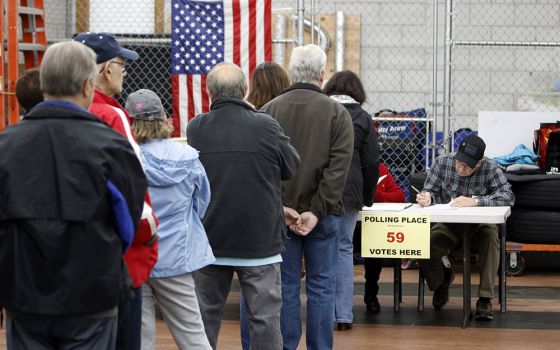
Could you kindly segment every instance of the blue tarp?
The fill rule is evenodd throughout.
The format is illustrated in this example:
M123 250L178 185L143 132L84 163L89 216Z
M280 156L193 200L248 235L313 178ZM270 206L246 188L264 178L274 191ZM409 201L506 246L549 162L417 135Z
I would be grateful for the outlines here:
M519 144L514 148L512 152L506 155L500 156L494 158L500 165L504 166L508 166L514 164L530 164L532 165L536 163L538 157L535 153L523 144Z

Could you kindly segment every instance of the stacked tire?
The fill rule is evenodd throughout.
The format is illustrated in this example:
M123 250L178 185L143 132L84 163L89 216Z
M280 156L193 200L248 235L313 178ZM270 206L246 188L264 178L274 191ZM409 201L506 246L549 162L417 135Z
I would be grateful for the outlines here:
M556 245L560 244L560 175L515 175L505 173L506 177L512 186L512 190L515 196L515 203L512 209L511 214L507 221L507 241L525 244L551 244ZM525 267L525 258L517 251L508 252L506 263L506 271L508 275L515 276L521 275ZM421 190L426 178L426 173L422 173L411 176L411 184ZM409 202L415 203L416 195L415 191L410 191Z
M560 175L518 175L506 174L515 195L515 204L512 210L511 216L508 218L507 227L508 240L529 244L560 244Z

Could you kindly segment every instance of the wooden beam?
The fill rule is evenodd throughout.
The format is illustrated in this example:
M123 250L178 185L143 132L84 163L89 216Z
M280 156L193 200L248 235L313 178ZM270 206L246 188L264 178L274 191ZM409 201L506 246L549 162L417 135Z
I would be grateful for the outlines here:
M76 20L76 31L77 33L89 31L90 25L90 0L76 0L76 14L75 12Z
M166 0L154 0L154 33L164 33L165 29L165 17L164 8L165 4L164 1Z

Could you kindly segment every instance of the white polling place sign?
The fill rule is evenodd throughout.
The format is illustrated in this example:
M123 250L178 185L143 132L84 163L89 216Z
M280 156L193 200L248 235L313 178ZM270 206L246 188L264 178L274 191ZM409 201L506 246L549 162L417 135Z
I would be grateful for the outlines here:
M362 211L362 257L389 258L416 259L429 259L430 255L430 216L423 214L401 214L382 212L369 212Z

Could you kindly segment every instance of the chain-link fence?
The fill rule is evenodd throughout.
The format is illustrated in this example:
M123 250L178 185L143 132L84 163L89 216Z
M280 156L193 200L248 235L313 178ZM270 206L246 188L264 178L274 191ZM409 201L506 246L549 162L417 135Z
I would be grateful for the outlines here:
M127 75L124 80L123 91L117 98L123 104L129 94L139 89L143 88L152 90L159 95L168 114L172 115L172 98L170 60L170 27L169 23L170 9L170 1L148 0L122 0L118 1L102 0L81 1L77 0L53 0L45 2L45 6L47 21L47 39L51 42L70 39L77 33L83 31L114 33L120 43L126 48L137 51L140 57L137 61L130 62L127 66Z
M453 49L451 57L451 132L464 128L477 129L478 111L560 111L560 86L557 82L560 77L560 2L552 0L514 1L456 1L453 7Z
M357 3L337 3L337 10L361 13L361 64L360 75L368 94L366 109L370 111L376 121L382 160L390 169L396 181L401 187L408 199L408 185L412 174L425 171L430 162L427 156L430 150L427 146L433 113L431 104L432 98L432 7L430 1L365 1Z
M459 138L477 128L478 110L507 111L514 110L557 111L560 107L560 61L558 49L560 39L560 2L556 0L484 0L452 1L451 54L445 58L446 0L304 0L306 19L315 19L317 26L329 40L327 77L334 72L336 60L336 11L343 11L345 20L344 31L344 68L359 72L367 94L365 109L373 115L381 110L390 110L419 120L397 120L377 119L378 132L394 130L402 141L400 145L384 143L383 156L404 189L411 172L425 170L442 139ZM170 1L165 0L51 0L46 2L47 18L47 36L50 41L65 39L80 31L106 31L116 33L121 42L140 53L140 59L131 64L121 98L140 88L152 89L161 96L167 110L171 114L170 31ZM292 15L297 15L298 0L272 0L273 9ZM283 45L288 53L293 45L284 42L296 37L293 22L289 22L286 33L277 37L273 26L273 38L283 37ZM443 102L446 93L450 93L448 121L450 127L445 138L440 134L445 123ZM447 87L443 78L446 66L450 63L450 83ZM310 26L306 26L306 43L310 41ZM425 110L421 116L405 112ZM405 133L395 131L405 126ZM439 131L434 141L431 133ZM394 152L413 153L406 156Z

